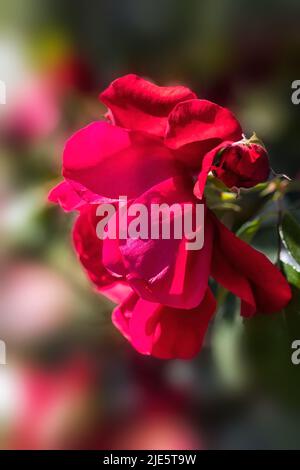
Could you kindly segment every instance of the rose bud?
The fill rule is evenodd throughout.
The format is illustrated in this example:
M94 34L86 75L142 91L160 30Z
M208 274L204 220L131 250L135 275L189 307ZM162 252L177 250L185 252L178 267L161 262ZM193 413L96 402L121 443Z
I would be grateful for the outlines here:
M270 172L269 159L266 149L260 144L252 142L252 137L249 141L245 140L237 143L229 144L224 148L221 149L217 158L217 162L213 168L214 175L222 181L228 188L237 187L249 188L267 180Z

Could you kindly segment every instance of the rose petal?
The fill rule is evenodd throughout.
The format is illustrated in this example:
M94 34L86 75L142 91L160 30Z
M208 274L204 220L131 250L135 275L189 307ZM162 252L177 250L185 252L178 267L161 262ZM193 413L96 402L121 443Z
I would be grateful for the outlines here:
M209 101L205 100L194 99L185 102L179 103L170 114L168 120L168 129L165 140L167 146L176 151L176 156L185 163L195 168L199 168L204 155L225 140L232 141L238 141L242 136L242 130L240 124L234 116L229 110Z
M96 286L98 291L111 300L119 302L125 298L131 291L130 287L123 280L112 275L104 266L102 260L102 252L103 242L97 237L96 230L97 221L96 214L96 206L86 206L80 213L74 226L73 233L73 240L75 249L79 259L85 270L89 278Z
M57 203L66 211L71 211L75 209L78 209L86 203L78 194L70 184L66 181L62 181L49 192L48 199L50 202Z
M258 312L261 313L270 313L279 311L285 307L290 300L291 296L291 291L288 283L278 269L269 261L267 257L247 244L237 237L220 222L211 212L209 215L215 225L214 247L212 259L212 269L211 274L214 279L236 295L242 299L241 314L246 317L251 316Z
M204 192L207 179L209 173L212 169L215 158L220 150L229 143L225 142L220 144L212 150L206 154L203 158L200 172L198 176L198 179L195 185L194 190L194 194L197 198L202 199Z
M186 87L180 86L160 87L134 74L130 74L122 77L112 82L106 90L100 94L100 100L110 109L110 116L115 124L128 129L145 131L155 135L162 136L166 133L167 117L172 110L178 103L189 99L196 98L196 95Z
M169 150L162 145L159 139L151 137L141 133L131 132L121 128L113 126L105 122L94 122L73 135L66 145L63 160L63 175L75 188L78 183L88 191L86 197L92 195L89 202L105 198L117 199L121 195L125 195L130 198L138 196L158 182L170 177L180 171ZM84 190L81 196L84 197Z
M201 348L205 334L207 330L209 322L215 312L216 302L209 288L207 289L204 297L200 305L193 309L189 310L176 309L155 303L149 302L139 298L136 294L132 294L118 307L113 311L113 323L140 353L164 359L180 358L181 359L189 359L195 356Z

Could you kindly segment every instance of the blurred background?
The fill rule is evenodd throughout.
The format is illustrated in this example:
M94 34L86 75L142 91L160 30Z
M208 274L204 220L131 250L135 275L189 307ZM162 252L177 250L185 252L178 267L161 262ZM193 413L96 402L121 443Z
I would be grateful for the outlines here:
M230 295L220 307L200 355L192 361L162 361L138 355L114 329L109 318L114 305L94 292L74 254L70 240L74 215L66 214L47 202L47 192L60 178L62 149L65 141L74 131L103 115L104 109L96 97L112 80L126 73L137 73L163 85L181 83L191 87L200 96L232 108L249 134L255 130L268 147L273 169L278 173L285 173L297 181L300 177L300 107L291 103L291 82L300 78L300 0L92 0L87 1L55 0L0 0L0 79L7 83L7 104L0 106L0 337L7 344L7 365L0 365L0 448L6 449L245 449L300 448L300 368L291 364L291 340L300 338L300 296L293 299L293 322L289 324L288 316L260 317L243 324L238 315L238 306ZM263 199L256 195L247 197L242 212L228 206L224 214L236 229L258 212ZM272 257L277 249L275 223L272 219L261 227L253 243ZM299 214L299 193L290 192L284 201L297 218Z

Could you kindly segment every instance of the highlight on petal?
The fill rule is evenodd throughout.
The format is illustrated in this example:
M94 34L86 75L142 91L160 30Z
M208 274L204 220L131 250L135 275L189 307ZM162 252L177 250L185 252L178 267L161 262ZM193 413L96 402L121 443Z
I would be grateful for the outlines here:
M177 104L183 101L196 98L196 95L189 89L183 86L172 86L164 87L158 86L134 74L129 74L117 79L110 84L109 87L100 94L100 99L110 110L109 114L115 124L125 128L134 130L145 131L158 136L164 136L166 129L168 115Z
M177 174L180 170L170 151L162 145L160 139L152 137L143 133L131 132L104 122L94 122L76 133L70 138L65 147L63 159L63 176L75 187L79 184L83 188L81 197L94 200L104 198L117 199L121 195L125 195L130 198L138 196L158 182Z
M79 259L85 270L89 278L94 284L98 291L114 302L119 302L126 298L131 291L130 287L120 278L114 276L107 270L103 264L102 258L103 242L97 237L96 230L97 219L96 216L96 206L85 206L81 211L75 223L73 231L73 241L75 249Z
M114 324L137 351L143 354L152 356L163 359L189 359L195 356L200 350L210 321L216 309L216 302L209 288L208 287L201 303L196 308L189 310L177 309L156 303L149 302L139 298L137 294L133 293L119 306L114 310L112 319Z
M176 155L178 159L182 160L187 164L193 167L199 167L203 156L223 141L238 141L242 136L242 130L240 124L231 112L227 109L207 100L194 99L178 104L170 114L168 120L168 128L165 140L167 146L176 151Z
M257 313L269 313L278 312L286 306L291 298L291 290L286 280L279 270L269 261L267 257L240 239L223 225L212 213L209 213L215 227L214 243L214 247L212 259L212 269L211 274L214 279L236 295L242 299L241 312L242 316L249 317Z

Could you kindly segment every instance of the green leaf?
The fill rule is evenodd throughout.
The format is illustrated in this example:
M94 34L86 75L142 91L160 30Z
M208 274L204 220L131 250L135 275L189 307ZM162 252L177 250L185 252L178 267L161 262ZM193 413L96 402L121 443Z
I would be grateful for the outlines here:
M280 234L283 242L291 256L296 260L296 262L300 264L300 225L290 214L286 213L283 219L282 224L280 230Z
M261 225L262 220L259 218L255 218L254 220L248 221L241 226L237 232L236 235L243 240L248 243L250 243L255 235L259 229Z
M300 290L300 266L286 249L285 248L281 250L280 259L281 262L283 267L284 273L289 283L296 287Z
M300 289L300 272L296 270L293 266L289 264L283 263L283 267L284 273L289 283Z

